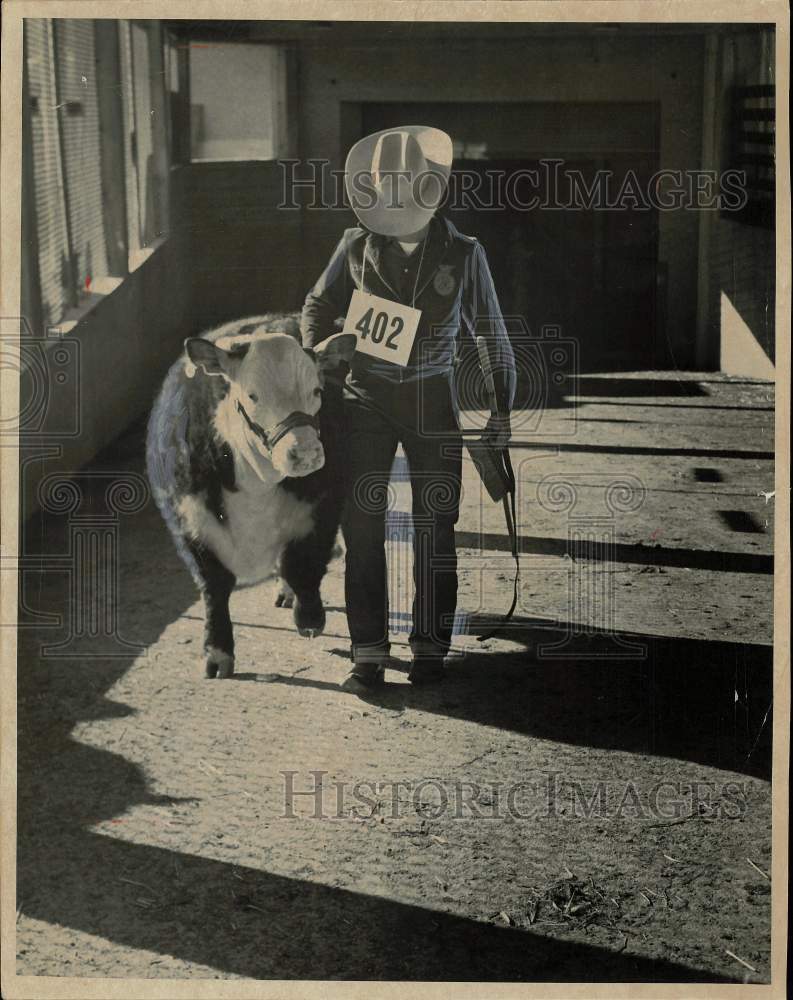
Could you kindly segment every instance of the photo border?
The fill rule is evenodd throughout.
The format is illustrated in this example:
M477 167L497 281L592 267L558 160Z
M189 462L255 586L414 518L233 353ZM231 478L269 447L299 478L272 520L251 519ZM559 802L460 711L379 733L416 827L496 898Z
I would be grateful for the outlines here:
M789 116L789 8L780 0L688 0L625 2L621 0L511 0L429 2L278 0L94 0L5 0L2 13L2 116L0 234L0 318L20 315L22 19L26 17L121 18L371 21L375 32L377 21L534 22L774 23L776 27L777 148L776 239L776 364L777 376L775 482L778 505L774 555L774 708L772 794L772 951L770 984L536 983L480 983L237 980L108 978L18 976L15 971L16 823L16 632L12 627L0 630L2 681L0 688L0 832L2 900L2 995L9 998L249 998L379 998L413 996L431 1000L453 996L492 1000L520 998L712 998L781 998L785 996L788 863L789 667L790 526L789 521L790 321L791 298ZM18 557L18 447L0 447L0 538L4 557ZM14 370L0 368L0 418L17 413L20 387ZM0 592L2 621L16 621L17 587L6 585Z

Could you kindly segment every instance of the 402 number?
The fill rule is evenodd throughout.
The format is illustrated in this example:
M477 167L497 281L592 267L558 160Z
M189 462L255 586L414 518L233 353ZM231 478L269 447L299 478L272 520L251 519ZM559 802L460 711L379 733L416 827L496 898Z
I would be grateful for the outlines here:
M375 344L380 344L388 334L384 347L395 350L399 349L396 340L404 326L403 320L397 316L390 318L386 312L382 311L374 314L374 307L367 310L355 327L361 334L362 341L368 338ZM390 319L391 332L388 333Z

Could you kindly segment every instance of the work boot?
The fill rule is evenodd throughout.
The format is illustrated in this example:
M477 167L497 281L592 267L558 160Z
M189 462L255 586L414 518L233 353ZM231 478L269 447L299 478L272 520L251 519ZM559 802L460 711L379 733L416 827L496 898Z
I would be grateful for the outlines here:
M350 690L355 690L361 688L372 689L381 686L384 682L385 669L382 665L374 664L360 664L353 667L344 685L345 689Z
M444 657L430 657L414 658L407 679L414 685L419 686L440 683L444 677Z
M354 665L343 687L347 690L371 689L381 686L384 682L385 667L390 657L388 651L374 648L366 648L356 647L352 651Z

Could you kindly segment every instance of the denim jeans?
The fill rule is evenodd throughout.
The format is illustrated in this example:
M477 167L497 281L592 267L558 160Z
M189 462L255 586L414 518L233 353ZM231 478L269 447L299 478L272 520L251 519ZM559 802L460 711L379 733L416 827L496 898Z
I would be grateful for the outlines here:
M397 430L384 418L347 394L345 399L347 438L346 498L342 522L346 551L345 596L353 656L356 663L376 662L388 653L388 587L385 549L386 527L411 527L395 512L389 511L389 478L397 447L401 442L409 469L412 499L413 578L415 591L409 643L416 658L442 656L449 650L457 595L457 577L454 527L458 518L461 486L461 444L448 378L441 376L401 384L372 379L353 382L354 387L413 433Z

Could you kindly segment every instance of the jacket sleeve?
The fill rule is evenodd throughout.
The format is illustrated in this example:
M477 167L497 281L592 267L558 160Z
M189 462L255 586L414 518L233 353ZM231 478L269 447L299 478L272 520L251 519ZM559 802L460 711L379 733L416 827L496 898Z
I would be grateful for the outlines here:
M513 406L516 389L516 370L514 353L507 333L484 248L477 242L466 264L461 308L463 321L471 337L483 336L487 339L489 355L493 373L498 407L501 412L509 412Z
M301 316L301 334L303 347L314 347L337 331L336 320L346 314L353 289L347 261L347 232L345 232L335 249L326 268L306 297Z

